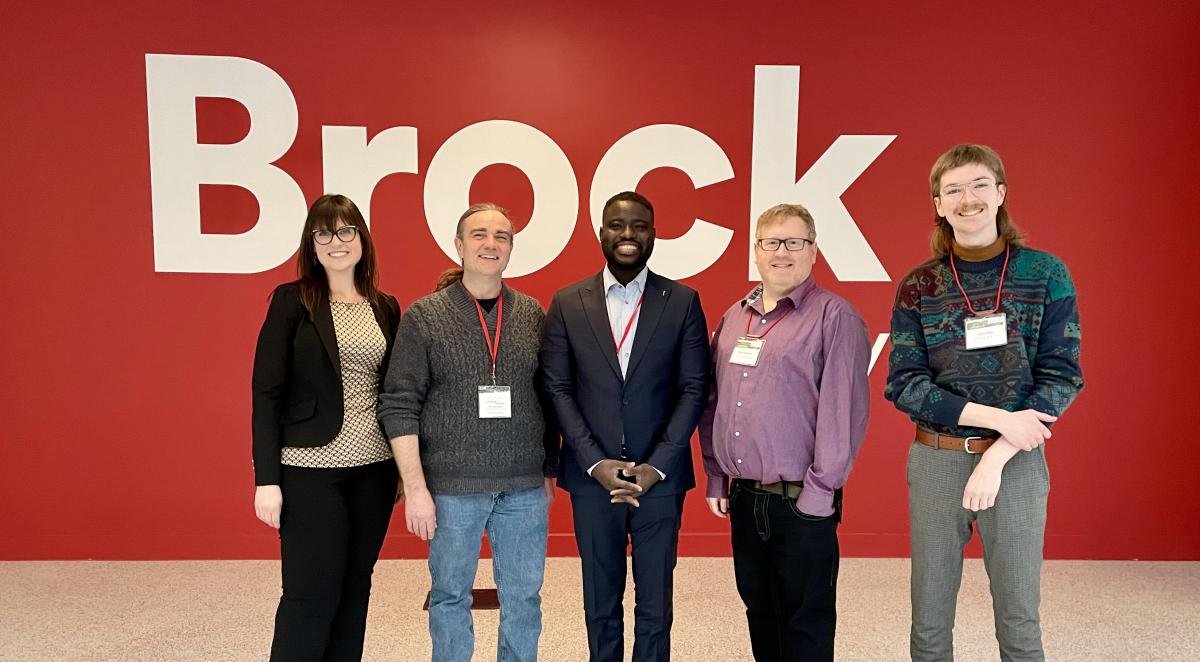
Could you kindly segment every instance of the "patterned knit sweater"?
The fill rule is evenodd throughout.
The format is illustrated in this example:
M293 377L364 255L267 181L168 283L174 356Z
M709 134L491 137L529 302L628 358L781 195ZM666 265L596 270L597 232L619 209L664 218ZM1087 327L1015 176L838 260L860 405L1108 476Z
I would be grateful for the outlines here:
M544 313L538 301L506 286L503 290L503 316L496 372L496 384L511 387L511 418L479 418L478 386L491 384L491 362L473 298L460 282L414 302L404 313L398 328L390 366L379 400L378 417L389 440L404 435L418 435L422 465L427 486L433 494L464 494L506 491L541 486L544 476L552 476L559 447L552 426L545 425L540 393L535 384ZM490 333L494 337L499 305L484 315Z
M1031 249L1013 247L1011 253L999 309L1007 315L1008 339L1006 346L971 350L965 349L964 319L972 316L956 283L948 257L933 260L917 268L900 282L891 319L892 348L885 397L913 420L942 433L958 436L992 435L996 432L956 425L968 401L1012 411L1031 409L1061 416L1084 385L1080 364L1080 328L1075 291L1066 266L1052 254ZM962 285L977 311L993 309L1005 255L1001 254L978 263L955 258Z

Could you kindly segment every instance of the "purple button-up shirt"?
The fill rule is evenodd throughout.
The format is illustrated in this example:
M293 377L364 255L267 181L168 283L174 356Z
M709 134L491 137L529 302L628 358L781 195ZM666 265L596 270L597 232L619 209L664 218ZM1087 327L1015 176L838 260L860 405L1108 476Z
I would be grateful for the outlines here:
M864 320L847 301L816 286L811 276L767 313L763 312L760 286L726 311L711 342L715 376L709 402L698 429L707 477L707 497L727 497L729 477L772 483L780 481L804 482L797 506L803 512L819 517L833 514L833 491L844 485L866 430L869 400L868 373L870 350ZM759 336L770 327L756 366L751 367L729 363L736 341L745 334L749 324L749 335Z

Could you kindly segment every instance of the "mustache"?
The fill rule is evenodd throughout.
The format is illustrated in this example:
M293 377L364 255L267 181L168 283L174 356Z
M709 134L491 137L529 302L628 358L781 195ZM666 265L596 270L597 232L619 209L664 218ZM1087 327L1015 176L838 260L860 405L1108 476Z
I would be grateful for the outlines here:
M978 210L983 210L987 208L987 205L983 203L972 203L958 206L955 210L955 214L962 214L972 212Z

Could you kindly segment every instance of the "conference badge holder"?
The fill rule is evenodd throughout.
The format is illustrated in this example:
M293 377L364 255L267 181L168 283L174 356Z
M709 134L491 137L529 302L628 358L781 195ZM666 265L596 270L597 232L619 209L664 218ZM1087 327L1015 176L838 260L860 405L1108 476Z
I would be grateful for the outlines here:
M965 345L967 350L982 349L1003 346L1008 342L1007 334L1006 313L1001 313L980 316L964 319Z
M731 364L753 367L757 365L762 349L765 344L765 340L761 338L747 336L743 336L738 338L729 360Z
M478 387L479 409L479 418L483 419L494 418L511 418L511 386L482 385Z

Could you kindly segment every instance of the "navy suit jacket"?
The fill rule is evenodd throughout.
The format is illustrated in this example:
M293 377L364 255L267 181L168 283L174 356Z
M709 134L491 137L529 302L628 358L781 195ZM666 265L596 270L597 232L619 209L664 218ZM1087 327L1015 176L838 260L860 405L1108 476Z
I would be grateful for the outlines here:
M542 375L564 440L558 484L573 494L610 498L600 483L587 474L587 468L604 459L619 459L623 434L629 461L650 464L667 475L646 497L681 493L695 486L690 439L707 402L710 353L706 322L696 290L650 272L647 279L626 377L622 378L609 322L602 276L598 274L556 292L548 311L540 357Z

